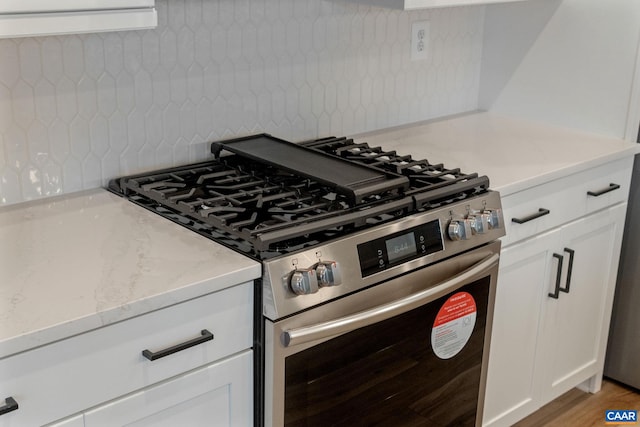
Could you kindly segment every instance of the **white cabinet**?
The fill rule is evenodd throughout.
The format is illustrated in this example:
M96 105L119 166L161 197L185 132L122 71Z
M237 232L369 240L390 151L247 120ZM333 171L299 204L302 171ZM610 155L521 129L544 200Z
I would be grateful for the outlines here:
M84 420L84 427L106 427L121 426L144 427L205 426L252 426L252 354L249 350L228 359L191 372L155 386L150 387L85 413Z
M504 3L524 1L526 0L351 0L356 2L369 4L382 7L406 10L415 10L422 9L446 7L470 5L476 5L498 3Z
M135 414L163 413L167 417L175 410L186 414L192 409L196 418L201 411L200 394L208 402L227 402L232 408L239 407L251 417L252 389L247 379L251 377L253 283L245 283L44 346L0 360L0 397L13 397L19 406L17 410L0 415L0 427L35 426L59 421L61 426L77 426L77 418L68 418L107 403L116 404L126 412L122 415L134 417L134 412L127 413L128 408L135 408ZM161 357L150 360L143 353L151 353ZM238 415L227 414L236 426Z
M3 0L0 4L0 38L13 37L36 36L93 32L114 31L153 28L157 26L157 14L155 8L155 0L63 0L55 2L44 0Z
M536 371L536 361L538 342L538 327L542 309L543 291L547 289L552 270L554 248L559 247L559 230L537 236L522 243L503 249L501 253L500 265L492 330L492 337L486 390L484 414L484 425L509 425L537 409L540 399L536 392L541 388L539 376Z
M545 379L542 398L544 402L550 401L577 385L597 374L592 391L599 391L602 373L608 332L627 204L623 203L580 219L562 227L561 246L556 248L557 253L563 255L562 289L566 288L571 272L569 289L560 293L557 299L543 297L544 309L540 330L541 336L541 361L540 370Z
M589 391L599 391L603 367L608 329L623 231L633 158L629 158L560 179L504 198L504 218L508 223L498 279L483 421L485 426L509 426L570 389L590 380Z

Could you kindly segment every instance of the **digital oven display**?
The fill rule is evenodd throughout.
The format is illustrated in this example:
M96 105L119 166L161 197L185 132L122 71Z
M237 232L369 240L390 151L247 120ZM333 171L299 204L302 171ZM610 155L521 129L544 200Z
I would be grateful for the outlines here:
M417 254L416 242L414 233L412 232L386 240L385 242L389 263L394 263L400 260L413 257Z
M439 221L435 220L410 229L357 245L358 253L361 270L363 277L382 271L408 261L443 250L443 240Z

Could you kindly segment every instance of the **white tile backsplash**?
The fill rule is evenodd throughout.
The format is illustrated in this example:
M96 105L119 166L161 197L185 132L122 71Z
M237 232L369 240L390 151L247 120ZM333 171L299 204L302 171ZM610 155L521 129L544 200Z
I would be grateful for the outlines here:
M156 168L207 159L210 140L263 132L294 141L333 134L346 135L477 109L485 7L477 6L407 12L325 0L156 0L160 25L154 30L0 40L0 205L105 185L109 178ZM430 20L430 59L423 61L410 61L410 23L419 20Z

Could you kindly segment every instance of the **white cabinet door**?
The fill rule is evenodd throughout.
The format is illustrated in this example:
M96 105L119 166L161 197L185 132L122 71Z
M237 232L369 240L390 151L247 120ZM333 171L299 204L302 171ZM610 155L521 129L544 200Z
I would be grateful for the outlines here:
M118 426L145 427L205 426L236 427L251 426L253 421L252 366L252 352L248 350L234 356L124 397L85 413L85 427L114 427Z
M536 374L536 350L538 346L538 328L543 297L542 290L547 288L550 276L555 273L557 262L553 255L553 250L560 242L560 229L540 235L504 249L501 254L491 341L483 420L485 426L508 426L537 409L539 402L539 378Z
M152 28L157 27L157 13L155 7L155 0L62 0L58 1L42 0L1 0L0 5L0 38L6 38L94 32L117 31Z
M40 12L63 11L92 10L122 9L133 8L154 7L155 0L59 0L54 3L49 0L3 0L0 4L0 13L31 13Z
M524 0L404 0L404 9L408 10L430 8L446 7L466 5L475 5L497 3L503 3L520 1Z
M412 10L435 8L470 5L476 5L498 3L505 3L523 1L525 0L350 0L350 1L367 4L389 8L395 9Z
M564 252L563 288L566 283L570 271L571 275L569 292L561 292L558 299L546 298L541 334L544 338L542 365L546 383L543 400L549 401L602 371L622 237L626 208L626 204L621 204L593 214L573 222L562 228L562 237L563 247L557 249ZM569 272L570 251L574 251L573 266Z
M487 427L509 426L570 389L589 379L593 379L590 392L599 391L603 366L626 208L624 203L597 212L506 248L501 253L483 419L483 425ZM560 287L556 299L548 294L556 295L556 284Z

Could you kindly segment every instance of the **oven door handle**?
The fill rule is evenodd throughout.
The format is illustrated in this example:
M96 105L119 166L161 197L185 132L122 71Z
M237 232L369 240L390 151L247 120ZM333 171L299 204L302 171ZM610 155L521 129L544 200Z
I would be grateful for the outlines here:
M317 340L336 336L388 319L416 308L438 297L445 295L451 290L456 289L471 281L476 277L480 277L496 266L499 260L499 254L492 254L465 270L435 286L387 304L337 319L313 325L287 330L282 333L282 342L285 347L293 346Z

